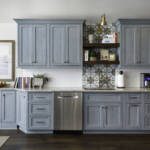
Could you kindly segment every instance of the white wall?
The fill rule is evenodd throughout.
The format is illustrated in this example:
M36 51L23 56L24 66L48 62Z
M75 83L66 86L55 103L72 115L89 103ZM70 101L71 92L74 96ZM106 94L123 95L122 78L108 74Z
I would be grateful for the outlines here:
M13 18L40 18L83 18L89 20L89 21L98 20L100 16L104 13L106 13L108 17L108 20L113 21L117 20L116 19L121 17L126 18L148 18L150 17L149 13L150 7L150 0L1 0L0 7L0 22L5 22L12 21Z

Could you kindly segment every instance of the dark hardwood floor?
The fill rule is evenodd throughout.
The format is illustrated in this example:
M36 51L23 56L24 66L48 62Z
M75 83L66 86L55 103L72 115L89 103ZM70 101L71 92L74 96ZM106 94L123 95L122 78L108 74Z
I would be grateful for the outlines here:
M0 131L0 135L6 135L10 136L10 137L6 143L5 143L0 150L150 150L150 135L107 135L80 135L78 134L74 135L70 134L40 135L27 135L23 133L20 131Z

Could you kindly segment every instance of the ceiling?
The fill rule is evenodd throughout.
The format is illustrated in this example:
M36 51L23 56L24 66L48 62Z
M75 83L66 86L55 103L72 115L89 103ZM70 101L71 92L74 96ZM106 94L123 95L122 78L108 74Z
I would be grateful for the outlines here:
M150 18L150 0L0 0L0 23L5 22L12 22L14 17L15 18L77 18L86 19L90 22L94 22L99 19L100 16L105 13L109 22L113 22L114 21L118 18Z

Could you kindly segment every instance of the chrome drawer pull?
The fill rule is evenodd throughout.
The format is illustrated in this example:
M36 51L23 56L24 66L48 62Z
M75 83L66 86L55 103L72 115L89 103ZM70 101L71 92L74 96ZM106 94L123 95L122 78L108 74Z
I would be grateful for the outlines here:
M38 121L36 123L40 124L44 124L46 123L42 121Z
M139 107L139 105L138 104L134 104L131 106L135 107Z
M134 96L129 97L132 99L138 99L140 97Z
M37 108L37 110L47 110L44 108Z

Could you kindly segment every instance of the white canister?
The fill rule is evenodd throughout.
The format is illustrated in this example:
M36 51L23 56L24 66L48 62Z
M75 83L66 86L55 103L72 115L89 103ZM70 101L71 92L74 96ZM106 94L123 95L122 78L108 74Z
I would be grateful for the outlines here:
M94 35L93 34L89 34L88 37L89 44L90 43L94 43Z
M120 70L117 75L116 81L117 79L116 83L117 85L116 84L117 88L124 88L125 87L124 80L124 72L121 70Z

